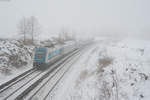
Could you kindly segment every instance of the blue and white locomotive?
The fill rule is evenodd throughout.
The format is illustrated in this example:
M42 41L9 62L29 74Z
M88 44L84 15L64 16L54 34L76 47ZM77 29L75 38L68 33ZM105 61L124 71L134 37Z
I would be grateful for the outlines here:
M72 43L67 43L63 45L57 45L53 47L43 47L35 48L34 55L33 66L38 68L42 69L49 65L54 63L61 58L70 52L71 52L77 49L76 44L75 42L70 42Z

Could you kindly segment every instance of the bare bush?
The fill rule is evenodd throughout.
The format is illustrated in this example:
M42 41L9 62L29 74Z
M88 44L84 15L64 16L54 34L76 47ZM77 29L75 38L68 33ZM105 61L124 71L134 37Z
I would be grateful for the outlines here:
M104 72L104 67L106 67L112 64L113 64L113 60L115 60L111 57L105 56L101 58L99 58L98 63L97 67L98 66L97 74L101 72Z
M5 67L5 68L0 69L0 71L2 74L9 75L11 74L11 70L9 68Z
M101 89L100 99L107 100L109 100L111 96L112 92L111 88L109 87L109 83L105 81L103 81L102 84L101 88L100 91Z
M118 100L119 98L118 93L119 95L118 83L119 83L118 80L117 76L116 71L112 71L115 73L113 74L112 75L113 83L113 87L115 90L113 94L114 94L115 100Z
M98 61L100 66L102 67L106 67L113 63L113 58L105 56L104 57L99 59L99 61Z
M119 92L118 87L118 80L116 70L115 70L112 68L114 67L109 65L113 64L114 58L112 57L106 56L102 56L102 54L98 60L98 69L97 74L99 75L100 93L100 99L109 100L113 98L115 99L113 100L118 100L118 90ZM106 68L106 70L109 69L113 69L109 71L110 72L105 73L104 68ZM109 66L111 67L107 68L105 67ZM109 78L107 81L106 78Z
M18 55L13 55L9 56L9 63L14 66L18 68L22 66L28 65L27 64L27 62L21 59L22 58Z

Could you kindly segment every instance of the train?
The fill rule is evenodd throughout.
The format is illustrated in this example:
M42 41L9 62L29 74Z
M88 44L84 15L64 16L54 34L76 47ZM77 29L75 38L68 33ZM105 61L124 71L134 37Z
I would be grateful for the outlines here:
M71 52L72 52L78 49L79 46L78 46L76 42L71 41L69 42L68 42L62 45L55 45L51 47L46 47L48 46L44 47L38 47L34 49L34 54L33 63L33 67L37 68L38 69L44 69L48 67L50 65L54 63L63 57Z

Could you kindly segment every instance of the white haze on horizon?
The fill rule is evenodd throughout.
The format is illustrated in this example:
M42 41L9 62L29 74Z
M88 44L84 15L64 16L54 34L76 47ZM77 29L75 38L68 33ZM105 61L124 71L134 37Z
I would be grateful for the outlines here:
M2 0L4 1L0 1L0 37L12 37L17 36L17 25L22 17L36 16L41 24L43 31L42 36L44 37L51 36L55 36L59 34L63 28L67 29L68 31L82 37L88 36L87 37L106 35L107 36L134 36L136 35L140 37L141 36L145 37L149 36L150 32L150 0L12 0L8 1Z

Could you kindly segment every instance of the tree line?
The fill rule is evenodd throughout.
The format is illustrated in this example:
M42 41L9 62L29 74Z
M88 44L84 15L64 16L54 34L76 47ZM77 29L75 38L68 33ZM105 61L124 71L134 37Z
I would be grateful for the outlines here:
M18 26L18 30L19 34L23 37L23 43L26 44L34 44L35 40L35 37L41 33L41 26L38 20L35 16L32 16L28 17L23 17L19 22ZM62 29L61 32L60 32L58 37L53 37L52 39L58 43L61 44L65 42L65 41L74 40L75 40L75 36L73 35L65 29Z

